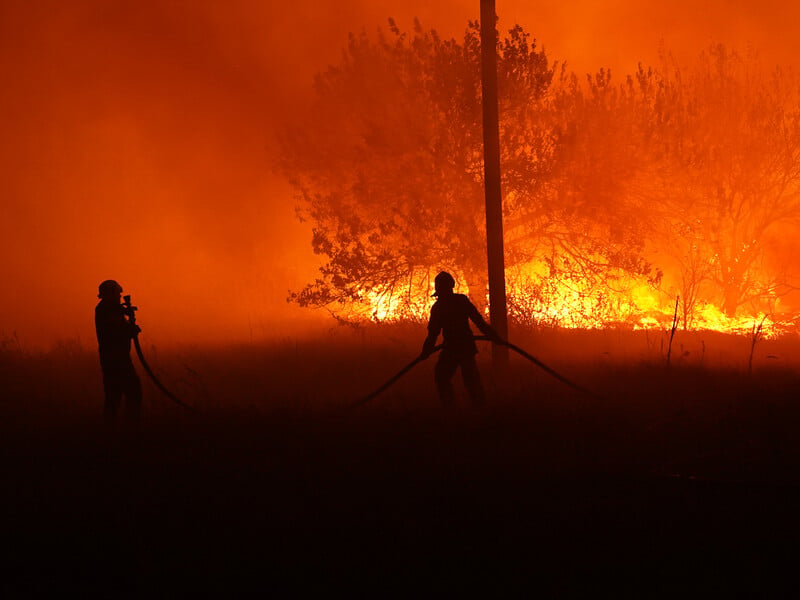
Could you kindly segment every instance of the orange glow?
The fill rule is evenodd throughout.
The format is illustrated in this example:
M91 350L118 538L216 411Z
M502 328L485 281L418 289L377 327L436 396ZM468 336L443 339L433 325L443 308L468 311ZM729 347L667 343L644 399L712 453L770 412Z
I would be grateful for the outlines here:
M557 284L549 284L546 297L535 297L530 288L536 283L544 281L545 266L541 264L528 264L516 269L508 285L509 311L513 320L526 327L561 327L571 329L598 329L613 327L635 330L670 330L675 314L675 297L670 297L644 282L633 279L621 282L621 291L615 293L605 290L600 293L593 292L580 281L568 281ZM345 316L356 321L393 322L409 319L420 321L426 320L432 303L433 284L432 277L417 280L411 290L406 289L394 294L385 289L365 292L363 304L351 306ZM796 325L791 319L781 321L763 312L742 313L734 317L727 316L713 303L700 301L688 330L721 332L739 335L751 335L756 328L766 340L788 332L798 333ZM469 286L459 285L455 291L469 295ZM775 299L776 314L780 314L781 302ZM683 328L678 314L678 327ZM488 306L484 311L488 317Z
M310 224L296 222L291 188L273 170L276 151L274 131L295 108L307 105L313 75L338 60L348 32L384 28L389 15L407 30L414 16L447 36L459 36L478 12L478 0L406 1L323 0L287 4L268 1L162 3L151 0L124 4L94 0L64 1L8 2L0 6L0 113L3 123L0 152L4 196L0 202L0 337L17 332L25 345L46 345L71 336L93 346L92 310L99 281L117 278L140 307L140 323L152 343L241 340L287 335L318 326L323 314L285 303L287 294L313 278L320 261L310 250ZM659 39L679 56L694 56L714 39L742 47L751 42L769 63L797 64L800 41L794 33L800 6L774 0L731 3L723 1L652 4L629 0L613 3L586 0L563 5L497 0L501 31L518 21L546 47L549 56L581 74L607 65L619 75L656 59ZM621 319L641 327L671 320L673 296L648 291L631 280L628 294L608 302L616 307L605 312L562 288L540 318L568 326L596 326ZM373 318L384 319L403 313L398 295L372 290L366 310ZM694 325L726 330L748 327L761 312L755 311L736 325L702 307ZM421 283L411 293L421 301L409 315L421 318L431 301ZM800 303L787 297L787 312Z

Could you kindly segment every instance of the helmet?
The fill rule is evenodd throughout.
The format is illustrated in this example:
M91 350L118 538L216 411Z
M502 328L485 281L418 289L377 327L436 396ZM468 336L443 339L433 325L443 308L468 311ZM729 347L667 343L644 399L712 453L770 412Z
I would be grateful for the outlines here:
M443 290L452 291L455 286L455 279L447 272L443 271L436 275L434 280L435 292L432 296L435 297L439 295Z
M105 280L99 285L99 289L98 298L115 297L122 293L123 289L121 285L117 281L113 280Z

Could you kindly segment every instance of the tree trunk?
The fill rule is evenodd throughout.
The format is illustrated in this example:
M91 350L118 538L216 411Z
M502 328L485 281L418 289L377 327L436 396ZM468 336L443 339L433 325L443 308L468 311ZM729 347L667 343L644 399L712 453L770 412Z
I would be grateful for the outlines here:
M727 317L734 318L742 296L742 283L744 279L743 271L739 262L733 260L726 264L722 264L722 274L723 300L722 309Z
M735 284L727 284L724 289L723 304L722 308L725 315L731 318L735 317L740 298L740 292L738 288Z

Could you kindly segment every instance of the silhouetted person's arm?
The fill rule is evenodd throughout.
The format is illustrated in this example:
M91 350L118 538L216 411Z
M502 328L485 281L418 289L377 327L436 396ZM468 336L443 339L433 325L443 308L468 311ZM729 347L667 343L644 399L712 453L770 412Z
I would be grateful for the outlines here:
M483 334L488 337L494 342L504 343L504 340L499 335L485 320L474 305L469 301L468 316Z
M102 346L106 346L118 348L127 346L134 333L132 326L125 317L121 309L116 306L112 305L101 307L96 311L95 322L99 341Z
M95 322L100 355L102 363L113 364L123 363L129 360L131 340L138 332L139 328L127 319L120 305L113 303L100 302L95 311Z

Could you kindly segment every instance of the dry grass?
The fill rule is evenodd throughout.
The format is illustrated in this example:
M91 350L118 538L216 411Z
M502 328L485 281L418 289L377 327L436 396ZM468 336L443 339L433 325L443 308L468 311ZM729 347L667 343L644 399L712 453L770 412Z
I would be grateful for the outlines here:
M425 363L371 404L350 413L340 409L380 384L417 354L422 341L418 329L386 327L358 333L340 329L316 339L222 348L143 348L166 385L202 411L187 414L145 384L145 418L137 431L101 427L101 389L95 349L65 342L44 353L4 348L0 354L3 468L6 545L14 549L1 590L22 597L72 588L90 595L180 595L191 592L224 595L251 588L291 595L339 586L377 595L453 593L480 588L489 593L527 590L553 595L594 594L601 588L638 596L670 596L691 589L703 594L776 592L788 580L800 470L796 369L800 347L796 340L764 341L757 345L752 375L746 373L751 342L718 335L676 334L671 368L667 369L657 335L620 331L586 332L542 331L513 340L568 376L607 398L602 402L585 397L518 359L501 380L492 376L486 348L479 355L491 401L483 409L438 406L431 380L433 360Z

